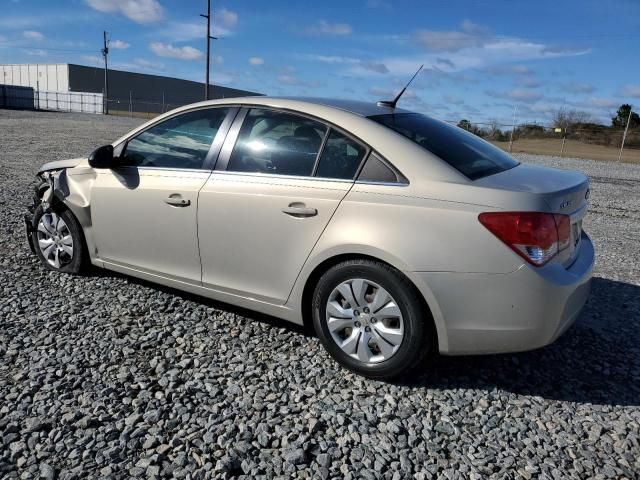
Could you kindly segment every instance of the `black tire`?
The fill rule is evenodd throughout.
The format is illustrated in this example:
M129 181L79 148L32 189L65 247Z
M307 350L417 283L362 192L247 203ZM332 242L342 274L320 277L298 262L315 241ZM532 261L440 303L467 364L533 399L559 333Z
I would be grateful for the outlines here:
M330 355L341 365L354 372L370 378L381 379L391 379L409 371L422 361L434 342L429 338L433 331L430 314L424 307L419 293L415 287L402 273L390 266L378 261L363 259L354 259L337 264L324 273L316 285L312 302L313 322L316 333ZM332 291L344 281L360 278L374 282L386 290L393 298L400 309L404 323L404 336L396 352L389 358L378 363L366 363L352 357L341 349L331 335L326 320L326 306Z
M36 209L33 216L33 230L31 234L32 243L37 256L43 265L48 269L54 271L72 274L78 274L82 272L88 264L88 254L85 240L82 228L73 214L66 208L62 206L57 206L51 210L63 219L67 226L73 240L73 254L68 261L61 261L61 265L58 269L46 260L39 246L37 229L41 218L47 213L41 204Z

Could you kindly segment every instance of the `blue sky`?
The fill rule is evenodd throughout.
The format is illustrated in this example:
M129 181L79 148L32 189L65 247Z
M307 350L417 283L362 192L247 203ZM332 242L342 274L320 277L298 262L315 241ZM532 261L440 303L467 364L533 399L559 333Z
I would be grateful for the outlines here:
M640 0L535 0L437 0L421 1L361 0L285 1L213 0L215 35L221 38L212 43L212 82L274 95L330 96L374 101L392 96L423 62L426 68L402 100L402 106L449 120L469 119L478 123L494 119L508 124L516 106L518 120L548 123L553 112L562 107L584 111L606 123L621 103L640 104ZM204 20L197 15L205 11L205 0L0 0L0 63L76 63L101 66L100 50L103 30L110 32L110 64L116 68L204 81Z

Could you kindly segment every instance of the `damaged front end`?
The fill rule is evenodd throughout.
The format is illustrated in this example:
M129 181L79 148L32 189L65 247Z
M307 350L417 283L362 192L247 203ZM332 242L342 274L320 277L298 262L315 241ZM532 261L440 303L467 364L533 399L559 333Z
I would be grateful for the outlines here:
M46 163L40 168L35 178L32 202L27 208L28 212L24 216L25 228L29 245L34 254L37 249L38 245L34 244L34 232L38 229L39 210L48 213L63 208L69 210L75 218L82 229L87 248L91 255L95 254L96 250L93 242L90 203L90 192L97 175L94 169L88 165L87 160L82 158L63 160Z
M41 170L37 173L32 199L32 204L27 206L28 212L24 214L25 229L28 243L31 250L35 255L36 252L33 240L33 233L37 228L34 217L36 209L41 205L44 212L50 212L58 203L62 203L64 198L69 195L66 178L66 169L52 170Z

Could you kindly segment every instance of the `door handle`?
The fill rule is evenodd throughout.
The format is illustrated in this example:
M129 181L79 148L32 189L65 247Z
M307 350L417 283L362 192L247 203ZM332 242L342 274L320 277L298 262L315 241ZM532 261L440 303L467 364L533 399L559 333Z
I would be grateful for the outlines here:
M190 205L191 201L187 199L183 199L181 195L179 194L171 194L166 199L165 197L164 202L170 205L180 207L185 207Z
M317 209L308 207L304 203L298 202L293 202L287 207L282 209L282 212L291 216L298 218L312 217L317 215Z

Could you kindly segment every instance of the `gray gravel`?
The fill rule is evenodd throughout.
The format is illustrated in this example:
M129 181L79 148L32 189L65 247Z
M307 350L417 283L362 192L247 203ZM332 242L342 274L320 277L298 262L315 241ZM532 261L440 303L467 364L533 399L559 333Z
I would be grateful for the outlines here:
M585 225L597 248L598 257L592 297L576 325L551 347L525 354L458 358L435 357L417 373L394 384L366 380L338 368L316 340L295 326L97 269L83 278L51 273L42 269L24 242L21 215L30 195L29 184L38 165L50 160L82 155L124 133L140 121L123 118L0 110L0 478L237 478L431 478L437 475L446 478L640 478L640 166L521 155L523 161L583 170L592 178L592 208Z

